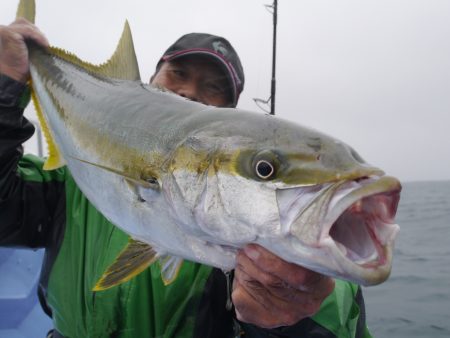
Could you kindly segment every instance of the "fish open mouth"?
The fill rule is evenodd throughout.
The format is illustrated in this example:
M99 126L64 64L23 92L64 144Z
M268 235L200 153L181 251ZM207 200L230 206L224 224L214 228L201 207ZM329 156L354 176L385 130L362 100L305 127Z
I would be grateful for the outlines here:
M386 246L392 243L398 230L398 226L395 224L394 219L396 213L399 197L399 190L393 190L372 195L359 199L350 205L337 219L332 225L329 231L329 235L334 241L338 248L345 257L357 265L368 268L373 267L382 266L388 263L385 250Z
M380 283L388 277L392 261L393 242L400 227L394 221L400 196L401 186L399 181L393 177L385 176L381 177L373 176L350 181L333 182L314 186L280 190L277 193L282 233L293 238L294 250L299 253L309 252L308 260L300 261L304 265L319 272L324 272L368 285ZM296 263L295 257L291 260Z

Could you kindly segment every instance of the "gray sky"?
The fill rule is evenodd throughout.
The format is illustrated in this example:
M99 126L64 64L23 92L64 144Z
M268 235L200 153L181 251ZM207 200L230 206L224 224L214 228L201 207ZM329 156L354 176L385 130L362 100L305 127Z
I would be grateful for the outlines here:
M277 56L277 115L332 135L353 146L367 161L404 181L450 179L450 0L279 0ZM114 50L123 27L124 20L128 19L132 30L143 81L148 81L162 52L182 34L190 32L208 32L227 37L240 54L246 75L246 85L238 107L260 111L253 102L254 97L266 99L270 94L272 31L272 18L263 6L273 1L247 0L184 0L145 1L93 0L61 1L37 0L36 22L52 44L75 53L82 59L95 63L105 62ZM14 18L18 0L2 0L0 7L0 24L10 23ZM34 152L34 144L26 148ZM33 112L28 110L27 115L32 116Z

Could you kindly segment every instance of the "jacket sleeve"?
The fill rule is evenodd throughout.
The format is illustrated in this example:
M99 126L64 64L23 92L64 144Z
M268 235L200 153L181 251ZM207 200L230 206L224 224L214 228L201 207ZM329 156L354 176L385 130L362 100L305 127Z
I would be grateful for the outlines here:
M56 216L55 212L61 209L56 207L64 191L62 183L64 175L63 170L45 173L42 169L42 160L35 156L23 157L23 149L22 144L34 134L34 127L23 115L24 109L29 100L29 90L27 86L0 74L0 246L37 248L44 247L51 236L52 225Z
M239 324L246 338L292 338L302 337L315 338L370 338L372 337L368 330L366 323L364 301L360 287L351 283L337 280L335 290L324 302L320 310L314 317L304 319L292 326L273 329L262 329L253 325L242 323Z

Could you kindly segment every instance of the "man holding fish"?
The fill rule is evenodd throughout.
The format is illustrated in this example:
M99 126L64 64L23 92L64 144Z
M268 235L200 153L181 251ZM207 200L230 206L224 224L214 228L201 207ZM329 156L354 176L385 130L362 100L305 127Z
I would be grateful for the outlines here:
M102 216L78 189L66 167L47 172L42 170L43 160L33 156L24 156L21 144L32 136L35 128L21 115L30 98L27 83L29 77L28 40L47 48L48 42L36 26L23 19L19 19L8 26L0 26L0 227L0 245L33 248L45 247L47 251L39 286L39 296L45 311L52 316L55 324L54 337L234 337L242 335L248 337L370 337L365 324L364 304L360 288L355 284L336 280L283 260L259 245L249 244L237 252L235 272L224 274L221 270L185 261L175 281L166 287L160 280L160 266L154 264L126 283L104 291L92 291L96 281L127 243L128 236ZM244 84L244 76L239 57L226 39L212 35L195 33L183 36L164 53L151 80L152 85L166 89L191 100L214 106L235 107Z

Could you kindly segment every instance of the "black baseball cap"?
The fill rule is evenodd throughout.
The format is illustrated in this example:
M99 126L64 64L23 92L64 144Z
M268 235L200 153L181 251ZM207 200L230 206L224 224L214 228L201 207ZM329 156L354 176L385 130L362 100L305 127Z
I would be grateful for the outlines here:
M162 62L174 60L176 58L188 55L207 55L214 59L223 70L227 77L231 85L232 93L233 106L236 106L239 96L243 89L245 80L244 75L243 68L238 55L230 43L225 38L205 33L191 33L182 36L172 45L167 49L159 61L157 67L157 71L162 63Z

